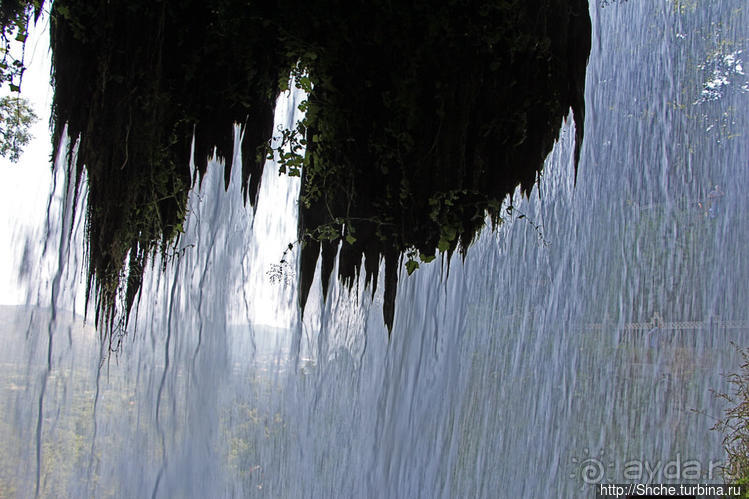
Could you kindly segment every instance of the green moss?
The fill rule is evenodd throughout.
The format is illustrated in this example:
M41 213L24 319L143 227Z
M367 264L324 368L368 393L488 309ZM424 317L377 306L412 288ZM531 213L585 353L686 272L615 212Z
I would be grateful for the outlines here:
M526 191L531 187L557 135L561 118L573 107L578 125L578 148L582 137L583 89L590 30L586 2L453 2L438 6L428 2L411 3L391 12L384 3L375 3L370 12L346 11L306 35L314 56L301 59L314 85L309 96L307 120L302 126L308 140L303 172L300 235L304 240L302 252L302 306L307 295L318 255L322 251L324 288L339 240L351 236L340 252L339 277L350 282L359 274L362 254L367 256L367 278L376 283L379 258L384 255L388 271L385 321L392 327L398 256L410 250L432 256L437 249L451 253L459 246L464 252L483 225L486 213L497 220L502 199L520 183ZM409 258L406 270L416 270ZM318 236L320 227L326 227L323 238Z
M149 2L93 2L78 0L60 0L53 4L51 30L53 54L55 149L67 123L67 134L80 140L77 159L73 165L72 146L69 165L80 179L83 169L87 169L89 188L88 212L89 288L95 288L97 320L112 328L118 289L125 287L125 311L129 310L139 289L144 265L155 251L165 251L178 236L185 216L187 193L195 179L190 177L191 143L195 132L194 160L201 174L214 150L231 166L233 122L245 123L245 139L242 150L245 181L252 175L248 195L254 196L262 166L257 154L272 132L273 108L278 92L279 75L285 71L285 59L266 47L273 34L250 12L241 13L240 2L184 2L178 6ZM128 255L130 266L123 268Z
M380 258L386 259L385 321L392 328L400 255L408 251L431 259L437 251L466 250L489 213L496 221L502 199L519 184L530 189L570 107L575 111L579 148L582 135L585 68L590 46L590 24L586 0L403 2L376 0L363 5L322 0L311 2L283 1L274 5L234 0L171 3L56 0L52 13L52 41L55 88L55 142L68 122L68 133L81 139L75 170L88 169L90 282L100 296L97 310L111 324L117 290L125 283L128 310L139 288L141 271L150 255L174 241L185 214L186 192L193 183L188 167L194 132L197 169L202 173L215 145L231 170L232 122L244 123L243 176L249 201L254 204L264 156L271 135L274 102L290 71L296 72L298 84L309 91L306 120L285 138L306 148L306 155L288 154L281 166L286 173L303 177L299 233L302 242L301 305L305 303L317 259L322 254L323 284L326 289L339 240L343 240L338 277L352 283L365 256L365 271L374 291ZM129 254L130 269L122 269Z

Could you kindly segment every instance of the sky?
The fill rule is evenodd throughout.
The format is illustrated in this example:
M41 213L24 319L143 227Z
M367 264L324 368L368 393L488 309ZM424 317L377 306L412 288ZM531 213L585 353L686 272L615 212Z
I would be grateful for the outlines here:
M18 163L14 164L4 158L0 158L0 231L3 235L0 245L0 304L19 304L25 301L24 293L18 282L18 272L24 239L27 235L41 241L44 236L42 231L51 184L51 136L48 125L52 98L52 89L50 83L50 59L48 33L49 17L45 16L39 19L39 24L31 29L25 60L27 67L22 84L22 96L30 100L33 108L39 119L32 127L33 138L26 148ZM1 93L6 96L9 92L6 86Z

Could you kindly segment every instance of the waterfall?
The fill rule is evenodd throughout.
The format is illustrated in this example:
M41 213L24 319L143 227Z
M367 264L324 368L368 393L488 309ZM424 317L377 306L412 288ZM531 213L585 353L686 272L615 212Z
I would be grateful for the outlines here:
M382 316L383 282L373 295L362 278L350 287L333 285L323 300L318 268L303 318L297 307L296 282L296 207L298 179L278 175L276 165L266 164L256 213L243 203L238 173L225 191L223 165L215 159L190 194L187 219L180 242L148 269L130 321L114 331L114 353L83 316L85 179L74 210L70 183L63 166L55 171L46 232L17 228L12 241L22 261L13 263L27 292L26 306L2 307L3 335L0 419L0 496L221 497L590 497L597 483L719 481L724 458L720 435L710 429L723 407L711 391L727 389L723 373L738 370L739 360L732 342L745 347L749 339L749 261L743 255L749 244L748 151L749 82L742 65L749 38L747 13L740 1L633 1L591 5L593 42L586 87L586 134L577 176L574 171L574 116L562 123L558 140L531 195L506 200L503 221L493 232L488 226L463 258L438 258L409 275L401 269L393 333L389 340ZM287 93L278 102L275 122L290 129L299 117L298 94ZM235 150L243 130L235 128Z

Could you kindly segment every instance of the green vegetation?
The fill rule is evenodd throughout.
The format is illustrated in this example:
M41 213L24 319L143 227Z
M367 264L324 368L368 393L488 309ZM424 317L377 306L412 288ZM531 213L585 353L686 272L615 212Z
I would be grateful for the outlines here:
M0 156L4 157L13 162L17 162L24 148L28 143L31 137L29 127L36 121L37 117L28 101L20 97L21 84L25 68L23 59L25 43L28 36L28 27L32 19L36 19L40 13L41 5L39 1L12 1L4 1L0 6L0 89L7 85L13 95L0 98ZM14 46L21 49L19 55L13 50Z
M148 453L137 456L155 470L160 465L161 449L159 437L153 429L144 430L142 419L144 409L138 407L138 399L126 380L117 367L103 377L96 412L98 424L95 446L91 455L94 432L94 391L88 366L84 365L81 369L55 369L50 378L60 389L51 396L61 406L45 411L42 440L42 469L39 497L77 497L85 490L90 497L120 497L129 487L119 477L101 476L101 468L106 469L136 449L148 449ZM287 429L280 413L272 413L265 405L274 386L270 377L248 377L245 387L250 390L252 402L240 401L222 411L220 432L217 441L217 454L222 460L220 464L237 477L251 490L263 485L261 461L258 448L263 440L283 439ZM33 471L34 436L28 431L32 426L10 410L12 404L0 411L0 499L27 496L33 492ZM30 396L36 384L22 364L2 363L3 375L0 379L0 394L7 400ZM174 438L179 441L188 429L173 423L180 428Z
M68 166L79 181L85 168L88 180L89 289L95 290L97 322L113 329L116 308L128 312L139 290L143 269L154 252L166 252L180 235L188 190L205 171L207 160L215 155L225 159L227 180L233 161L232 123L243 124L242 175L247 200L254 204L271 137L275 101L293 74L295 84L309 93L301 106L307 117L293 129L282 132L286 148L278 151L280 172L302 177L299 232L301 245L301 306L305 303L318 255L322 254L324 288L328 283L339 241L343 241L338 277L351 283L366 256L365 275L375 288L380 258L385 258L385 322L392 327L398 270L405 252L408 272L433 259L437 252L466 251L488 214L497 221L502 199L520 183L526 191L532 186L571 106L577 125L577 158L582 139L585 69L590 47L590 24L586 0L491 1L411 2L373 1L365 9L328 0L305 2L286 0L273 5L235 0L180 2L56 0L51 9L51 40L55 94L53 109L55 154L65 125L71 138ZM22 32L26 25L15 21L41 8L40 2L3 3L2 28ZM193 157L199 176L192 179L188 165ZM75 139L79 139L77 158L72 155Z
M341 240L339 278L352 283L359 273L363 254L367 279L376 282L380 258L385 256L385 323L392 325L395 283L401 255L406 254L406 270L411 274L421 262L432 261L437 250L450 254L458 248L465 252L488 214L497 222L502 199L519 184L529 189L558 132L559 124L571 105L575 110L580 144L582 129L582 81L588 44L587 6L582 4L570 7L581 16L563 19L559 33L550 28L551 19L518 2L485 2L472 6L460 1L438 7L423 2L397 10L397 16L384 5L376 5L377 14L344 11L346 22L327 20L328 30L341 33L341 41L314 35L300 60L313 85L305 106L307 117L300 130L306 138L302 172L301 234L304 239L302 250L301 299L306 299L318 255L322 254L324 290ZM570 46L559 47L557 36L565 32ZM558 12L553 1L544 12Z
M740 483L749 486L749 348L737 348L741 356L742 360L739 372L726 376L732 389L727 393L716 393L717 396L727 402L728 407L713 428L723 434L723 443L727 456L727 465L726 474L731 483ZM742 497L749 497L748 493Z
M0 98L0 156L4 157L13 162L17 162L24 148L31 139L31 135L29 131L30 126L38 119L31 106L28 100L17 96L6 96Z
M41 11L42 0L4 0L0 6L0 88L7 83L11 92L20 92L23 74L25 70L22 49L20 56L12 51L13 42L20 44L21 48L25 47L25 43L28 36L29 21L37 19Z

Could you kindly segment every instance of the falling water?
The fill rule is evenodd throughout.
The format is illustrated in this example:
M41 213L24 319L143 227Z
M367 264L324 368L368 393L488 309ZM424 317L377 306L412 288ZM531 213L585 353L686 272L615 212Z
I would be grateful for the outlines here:
M573 167L574 123L567 119L533 193L507 200L504 221L495 232L486 228L465 257L434 262L400 278L394 329L390 341L382 321L382 282L373 296L362 280L349 288L332 286L326 299L321 296L319 266L304 318L296 307L295 247L297 182L266 166L257 213L243 205L238 176L224 192L222 164L214 160L190 196L188 219L180 242L152 266L129 324L115 330L115 354L82 319L84 193L73 211L65 172L58 168L44 238L16 231L13 243L22 249L21 281L28 289L28 307L4 307L0 419L0 496L217 497L590 497L595 483L717 481L724 457L718 433L709 431L722 407L710 392L726 388L722 373L739 367L732 341L746 346L749 339L749 262L742 251L749 245L749 152L746 141L749 82L742 65L749 43L749 16L742 1L632 0L625 3L591 4L594 43L588 69L586 137L576 181ZM299 117L295 93L279 100L275 122L290 129Z

